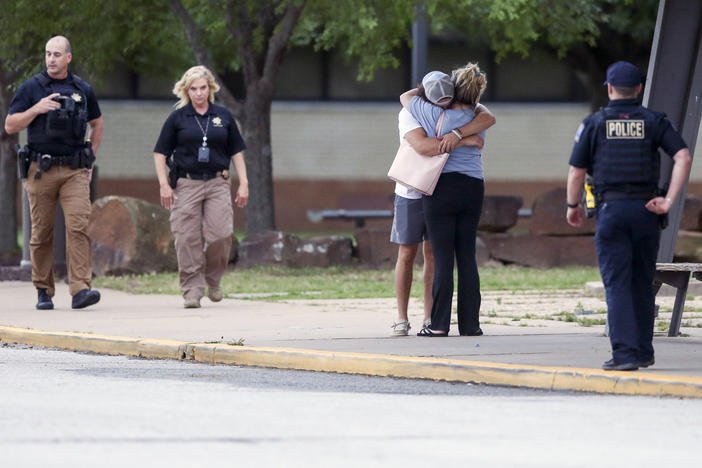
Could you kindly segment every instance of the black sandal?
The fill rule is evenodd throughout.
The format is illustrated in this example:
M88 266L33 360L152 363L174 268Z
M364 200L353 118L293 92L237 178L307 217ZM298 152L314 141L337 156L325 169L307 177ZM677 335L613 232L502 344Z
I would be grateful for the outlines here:
M444 332L442 333L433 331L427 327L425 327L417 333L417 336L430 337L446 337L448 336L448 332Z

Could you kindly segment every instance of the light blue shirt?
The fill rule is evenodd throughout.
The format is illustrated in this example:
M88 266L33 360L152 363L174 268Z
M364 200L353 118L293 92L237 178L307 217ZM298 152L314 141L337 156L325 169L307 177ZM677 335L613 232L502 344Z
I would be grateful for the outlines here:
M477 146L460 146L451 153L441 173L456 172L480 179L484 179L481 152ZM436 126L439 118L444 109L416 96L411 99L408 109L413 116L422 126L426 132L428 137L436 137ZM475 113L471 110L460 110L446 109L439 137L445 135L453 129L461 127L474 119ZM485 133L480 131L480 136L485 140Z

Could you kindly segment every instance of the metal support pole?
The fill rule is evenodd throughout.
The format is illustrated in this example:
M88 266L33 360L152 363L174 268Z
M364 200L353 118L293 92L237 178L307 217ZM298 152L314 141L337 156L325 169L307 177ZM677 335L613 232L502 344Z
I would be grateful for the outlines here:
M660 2L643 101L643 105L652 109L665 112L680 132L693 155L702 113L702 21L702 1L674 0L661 0ZM681 194L669 212L669 225L661 234L657 263L672 263L687 186L687 181ZM661 155L660 186L665 185L670 179L673 163L669 156Z
M419 3L415 8L416 16L416 20L413 24L412 29L412 38L413 42L412 55L411 80L410 87L416 86L427 72L428 27L422 6Z

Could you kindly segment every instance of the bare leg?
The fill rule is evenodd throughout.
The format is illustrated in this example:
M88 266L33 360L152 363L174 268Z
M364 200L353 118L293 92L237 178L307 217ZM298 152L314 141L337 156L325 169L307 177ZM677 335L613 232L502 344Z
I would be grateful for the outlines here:
M399 245L398 254L395 271L395 286L398 308L398 321L408 321L408 316L407 311L412 282L414 260L418 249L418 244L403 245Z

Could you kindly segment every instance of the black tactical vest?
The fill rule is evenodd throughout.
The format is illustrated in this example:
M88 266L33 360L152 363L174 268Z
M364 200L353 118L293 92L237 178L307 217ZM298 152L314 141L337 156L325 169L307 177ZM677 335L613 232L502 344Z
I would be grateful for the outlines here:
M640 106L626 113L623 109L609 107L601 109L598 114L597 128L594 134L596 140L592 171L596 193L603 193L607 191L630 192L655 192L658 184L660 159L653 139L656 122L655 114Z
M84 146L85 134L87 127L88 114L87 107L87 87L83 80L74 74L69 75L69 79L60 83L41 73L34 77L42 88L46 90L47 94L60 93L58 100L61 104L61 108L36 117L36 124L33 129L28 135L28 142L30 146L47 145L66 145L78 148Z

